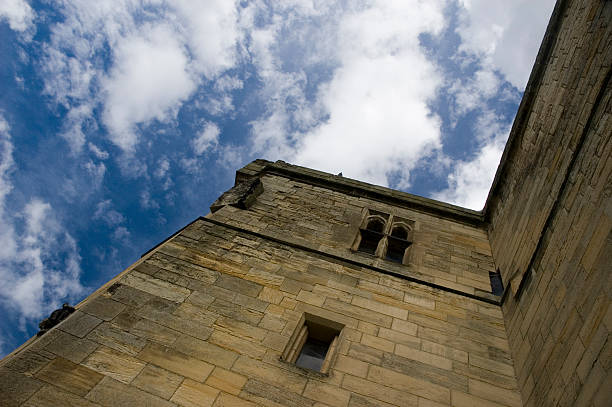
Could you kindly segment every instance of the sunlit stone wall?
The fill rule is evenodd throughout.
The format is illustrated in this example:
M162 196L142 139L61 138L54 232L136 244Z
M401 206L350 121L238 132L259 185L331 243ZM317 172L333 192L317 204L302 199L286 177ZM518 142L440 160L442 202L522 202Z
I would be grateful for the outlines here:
M0 370L0 404L36 406L78 405L223 406L426 406L522 405L500 307L494 303L500 299L490 293L488 272L494 269L485 228L478 213L286 164L267 163L270 172L263 171L261 160L238 172L239 180L252 175L261 175L264 191L247 210L225 205L205 218L198 219L80 304L78 311L45 335L29 343L3 361ZM408 264L399 264L352 250L365 210L376 210L413 221L413 247ZM344 325L328 375L302 368L283 360L281 356L305 312ZM343 183L352 187L342 193Z

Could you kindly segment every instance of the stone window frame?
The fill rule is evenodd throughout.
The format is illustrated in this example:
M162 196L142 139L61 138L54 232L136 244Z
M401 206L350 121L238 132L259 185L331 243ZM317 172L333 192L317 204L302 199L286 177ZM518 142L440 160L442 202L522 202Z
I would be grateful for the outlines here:
M359 231L351 248L352 252L357 252L374 256L393 263L405 265L409 264L412 248L415 223L414 221L394 215L367 209L360 225ZM401 262L389 257L390 241L404 246ZM378 236L378 241L375 250L371 250L372 244L362 246L365 237ZM394 233L398 228L404 231L403 237L399 237ZM374 224L383 225L379 232L371 226Z
M334 321L309 313L303 313L294 331L281 356L281 360L311 372L316 372L326 376L329 375L329 371L337 357L339 345L342 339L344 324ZM331 338L325 340L328 344L326 354L322 362L320 370L314 370L297 364L298 359L308 339L314 337L319 340L318 334L323 332L329 337L331 333Z

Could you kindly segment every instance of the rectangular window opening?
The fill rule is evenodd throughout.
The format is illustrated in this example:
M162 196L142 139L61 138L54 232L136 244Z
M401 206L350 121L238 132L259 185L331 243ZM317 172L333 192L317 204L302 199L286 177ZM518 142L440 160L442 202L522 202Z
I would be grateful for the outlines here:
M499 271L495 272L489 272L490 281L492 292L493 294L498 296L502 295L504 290L503 286L503 282L501 278L501 275Z
M343 325L314 315L305 314L299 327L294 334L283 355L284 360L299 367L327 374L335 355L339 338Z

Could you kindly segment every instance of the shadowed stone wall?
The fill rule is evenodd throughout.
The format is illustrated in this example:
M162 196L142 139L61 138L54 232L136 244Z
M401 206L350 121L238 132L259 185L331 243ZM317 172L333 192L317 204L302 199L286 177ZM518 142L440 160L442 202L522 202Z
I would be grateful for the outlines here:
M612 309L610 305L612 290L612 134L610 69L612 62L612 1L563 1L558 3L516 120L498 177L487 204L490 240L495 262L510 290L503 306L506 325L519 382L527 406L551 405L610 405L612 398L611 352Z

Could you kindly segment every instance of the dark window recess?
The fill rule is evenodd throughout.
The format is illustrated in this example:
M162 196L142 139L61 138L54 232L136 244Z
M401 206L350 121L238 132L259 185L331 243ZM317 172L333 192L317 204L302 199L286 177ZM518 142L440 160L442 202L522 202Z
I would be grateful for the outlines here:
M499 271L495 272L489 272L490 281L492 292L495 295L502 295L502 294L504 290L503 283Z
M384 228L385 226L384 222L379 219L375 218L375 219L370 220L367 225L366 229L374 232L383 233Z
M406 250L410 246L410 242L403 239L396 238L391 235L388 239L388 245L386 255L386 259L394 262L402 264Z
M380 233L366 229L361 231L361 239L358 250L366 253L374 255L376 252L378 245L380 241L384 235Z
M402 227L395 227L392 232L391 235L392 236L403 240L407 240L408 238L408 231Z
M358 234L351 247L352 250L375 256L388 261L400 264L408 264L413 237L412 225L414 225L414 221L376 211L368 210L366 216L363 220Z
M302 348L302 349L295 363L297 366L317 371L320 371L329 348L330 343L318 340L308 337Z
M342 329L343 325L315 316L305 313L303 325L296 332L293 336L283 354L283 359L290 363L294 363L297 366L326 374L329 370L337 348L338 338Z

